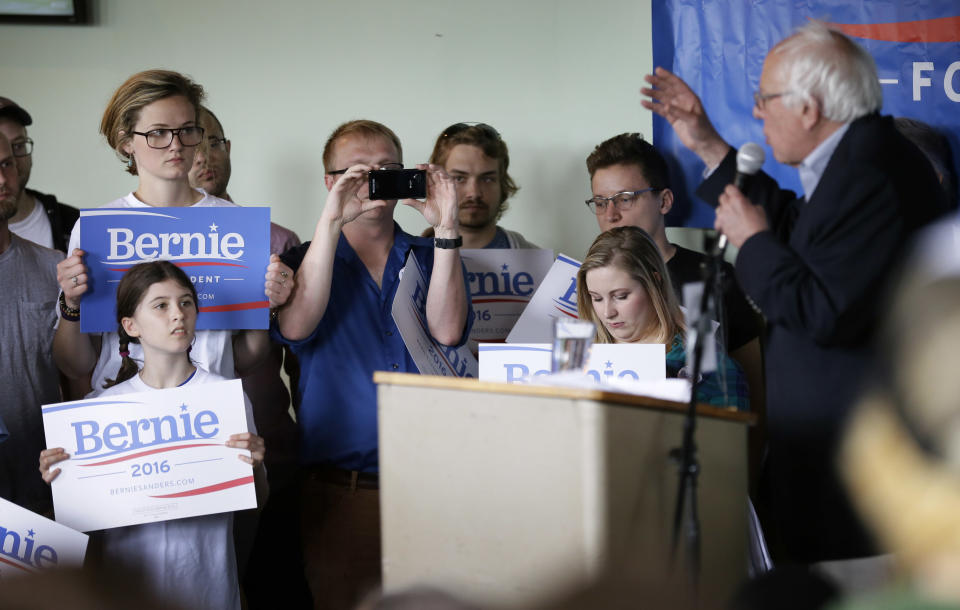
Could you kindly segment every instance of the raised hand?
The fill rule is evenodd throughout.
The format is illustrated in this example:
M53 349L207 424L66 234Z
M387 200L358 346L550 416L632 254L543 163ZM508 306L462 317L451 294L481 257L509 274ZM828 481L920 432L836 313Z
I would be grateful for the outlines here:
M74 249L71 255L57 264L57 279L66 301L67 305L74 309L79 308L81 297L88 289L88 279L87 269L83 262L85 251L78 249Z
M683 80L661 67L657 67L654 74L645 76L644 80L652 86L639 89L641 94L651 98L640 103L649 110L663 117L668 121L683 144L700 157L710 169L718 166L729 150L729 145L723 140L710 121L700 99Z
M458 203L455 183L445 171L442 166L431 164L420 164L415 167L427 171L427 198L422 201L414 199L403 200L403 204L417 209L429 224L434 227L436 238L454 238L459 236Z
M341 227L354 220L370 210L385 207L387 202L380 200L370 200L360 195L368 181L368 173L375 168L362 164L351 167L335 181L330 189L322 215L329 220L337 221Z

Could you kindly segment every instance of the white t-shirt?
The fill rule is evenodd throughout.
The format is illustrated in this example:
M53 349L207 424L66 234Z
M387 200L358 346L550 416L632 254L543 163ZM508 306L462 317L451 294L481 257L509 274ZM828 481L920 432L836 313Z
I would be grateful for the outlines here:
M143 573L152 592L185 608L212 609L237 609L241 608L233 537L232 512L102 530L103 557L106 564L116 563ZM142 381L138 374L127 381L102 391L102 396L106 396L149 391L154 390ZM189 386L225 380L222 376L212 374L198 367L194 375L182 385ZM250 431L255 432L250 404L246 399L246 415Z
M34 198L33 200L34 204L33 209L29 215L21 221L9 224L9 229L20 237L48 248L53 249L53 240L51 223L42 205Z
M228 379L236 378L232 341L233 331L225 330L199 330L190 353L190 359L201 368ZM120 369L121 359L119 352L119 335L115 332L101 333L102 347L91 380L93 390L88 396L95 396L100 393L107 378L114 378ZM141 202L131 193L126 196L100 207L113 208L146 208L155 207ZM233 203L199 191L205 196L191 207L237 207ZM79 247L80 241L79 220L72 230L68 253ZM143 357L141 345L129 343L130 356L142 367Z

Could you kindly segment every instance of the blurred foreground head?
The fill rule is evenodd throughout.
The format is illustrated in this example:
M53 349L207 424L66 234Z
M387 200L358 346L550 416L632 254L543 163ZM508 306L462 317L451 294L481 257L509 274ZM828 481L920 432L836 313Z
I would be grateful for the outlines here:
M69 608L73 610L126 610L133 608L140 610L181 610L179 606L152 597L146 592L148 588L143 577L120 566L107 570L88 566L84 569L62 568L22 577L0 580L0 607L4 610L46 610L52 608Z
M915 268L896 294L878 349L880 360L874 385L861 401L852 418L841 456L841 467L858 508L885 550L896 554L897 560L915 587L930 597L960 601L960 376L957 365L960 345L960 276L931 274L929 269Z

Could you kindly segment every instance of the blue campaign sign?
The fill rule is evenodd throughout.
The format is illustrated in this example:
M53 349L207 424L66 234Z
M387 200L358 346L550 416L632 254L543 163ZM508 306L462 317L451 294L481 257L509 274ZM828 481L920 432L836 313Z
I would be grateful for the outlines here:
M761 121L752 118L753 93L757 88L765 55L775 44L812 19L821 20L850 36L874 56L884 96L883 113L920 119L943 132L951 142L955 164L960 171L960 124L955 118L960 107L960 8L956 0L891 0L887 2L851 2L847 0L811 0L803 3L790 0L764 0L749 2L738 0L657 0L652 8L654 65L667 68L685 80L701 98L715 127L730 144L737 147L750 140L764 145ZM679 142L669 124L657 115L653 120L654 144L667 156L677 201L667 220L671 225L712 227L714 216L712 208L693 194L704 170L702 162ZM764 169L784 187L800 191L796 170L776 163L768 147Z
M269 260L270 228L269 208L245 207L167 207L150 209L97 209L80 211L81 248L86 252L85 262L89 271L89 289L81 301L81 332L108 332L117 330L115 307L117 285L125 272L135 264L156 260L169 260L185 271L193 282L198 295L200 312L197 322L197 330L226 329L267 329L269 322L269 302L264 293L264 277Z

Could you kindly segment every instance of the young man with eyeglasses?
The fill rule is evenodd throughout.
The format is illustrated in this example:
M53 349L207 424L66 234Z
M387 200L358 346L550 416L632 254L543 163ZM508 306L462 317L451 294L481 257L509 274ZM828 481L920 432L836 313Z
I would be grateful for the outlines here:
M516 193L519 188L508 173L509 157L507 146L497 131L489 125L482 123L457 123L444 130L437 139L429 162L442 166L453 179L457 189L459 222L465 248L538 248L519 233L502 228L497 223L508 208L507 199ZM432 236L429 228L424 236Z
M288 304L280 310L272 337L292 347L301 364L299 425L300 433L302 543L307 575L317 608L353 608L362 594L380 582L379 467L376 388L372 380L374 371L419 372L390 313L401 273L409 257L415 258L428 283L425 299L426 326L434 338L443 345L463 345L468 338L472 319L469 296L459 252L460 244L456 186L441 166L419 165L427 174L427 200L403 202L418 210L435 230L434 240L405 233L393 219L396 201L369 200L368 174L372 170L403 163L399 138L385 125L364 119L341 124L328 139L323 152L327 198L311 241L287 252L282 259L296 271L296 291Z
M595 214L601 233L618 226L634 226L645 230L653 239L663 256L675 290L682 303L682 288L684 284L702 280L701 265L707 261L706 255L669 243L666 233L665 216L672 207L675 198L669 186L667 165L660 153L638 133L623 133L600 143L587 158L586 163L591 179L592 198L586 202L589 209ZM724 262L723 309L727 323L725 340L728 353L747 368L749 363L759 363L760 322L756 313L747 302L736 281L733 268Z
M270 447L264 460L271 494L258 516L252 511L239 512L234 521L237 543L239 573L245 596L251 608L269 607L275 598L276 587L281 586L285 590L289 607L308 606L309 593L303 580L299 542L292 533L298 531L290 522L299 519L296 495L297 427L289 413L291 395L281 377L280 370L285 369L294 384L299 377L296 359L288 348L272 343L268 357L241 378L245 394L250 399L258 432ZM223 200L233 202L227 190L231 174L231 141L225 138L223 126L216 115L207 107L201 105L197 122L204 130L204 141L197 147L193 164L188 174L191 185ZM302 242L294 232L272 221L270 226L271 254L281 255Z
M0 132L10 141L19 175L20 191L17 197L17 211L8 223L10 231L24 238L49 248L57 249L65 253L73 227L79 216L79 210L57 201L54 195L45 194L26 188L32 168L33 140L28 137L26 127L32 124L32 118L29 113L9 98L0 97Z

